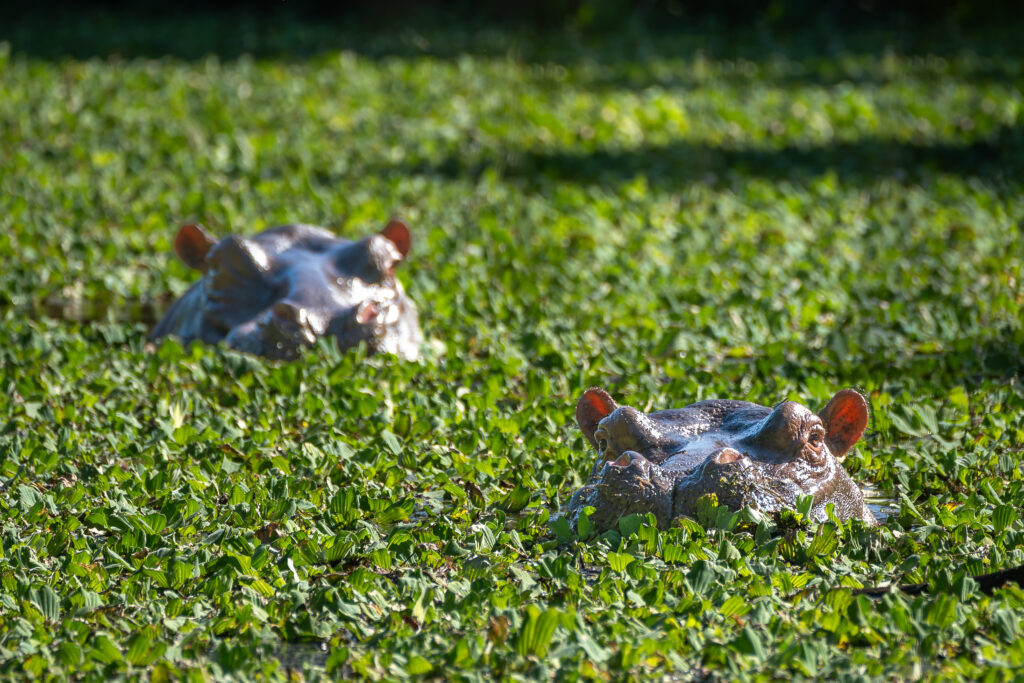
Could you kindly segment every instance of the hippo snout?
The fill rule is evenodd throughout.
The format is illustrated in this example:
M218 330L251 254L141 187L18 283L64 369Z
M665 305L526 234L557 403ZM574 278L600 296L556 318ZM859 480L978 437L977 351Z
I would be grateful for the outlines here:
M659 525L668 525L672 512L672 484L659 467L637 452L628 450L622 452L613 460L603 462L587 485L573 495L568 506L569 518L574 525L578 524L579 518L586 507L594 507L590 521L599 529L614 528L621 517L631 514L653 513Z
M277 359L291 359L296 357L301 350L314 344L318 335L314 327L316 322L306 309L287 301L278 301L255 319L241 324L232 329L225 338L225 342L234 349Z
M274 304L267 315L259 321L267 342L277 345L288 346L296 350L302 347L308 347L314 343L319 333L314 328L316 322L307 309L286 301L282 301Z

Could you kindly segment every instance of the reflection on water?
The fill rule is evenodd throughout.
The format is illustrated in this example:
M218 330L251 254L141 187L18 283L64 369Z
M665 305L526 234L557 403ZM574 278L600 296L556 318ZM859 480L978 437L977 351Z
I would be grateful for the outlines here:
M289 670L302 671L305 666L314 669L325 670L329 650L326 642L280 642L273 653L280 663L282 668Z
M28 315L35 317L42 316L66 321L82 323L105 321L152 324L159 320L170 305L174 297L169 294L161 295L151 299L126 299L114 296L109 299L91 298L53 294L40 301L34 301L24 307Z
M898 511L898 505L895 498L883 495L877 488L871 485L865 485L860 487L864 495L865 501L872 512L875 516L879 524L884 524L887 518Z

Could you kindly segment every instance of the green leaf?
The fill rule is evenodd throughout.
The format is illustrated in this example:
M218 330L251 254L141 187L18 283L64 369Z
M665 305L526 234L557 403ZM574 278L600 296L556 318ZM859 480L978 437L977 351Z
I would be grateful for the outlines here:
M754 657L759 660L763 660L765 656L765 650L760 636L749 626L749 625L743 627L739 635L733 642L736 650L740 652Z
M401 521L407 520L411 514L415 505L415 501L408 499L390 504L385 511L378 515L377 519L380 524L386 525Z
M1018 511L1013 507L1009 505L1000 505L994 509L992 517L994 530L997 534L1002 532L1018 519Z
M392 556L390 552L387 548L378 548L370 553L369 557L372 563L378 568L386 571L391 569L393 565Z
M60 613L60 598L50 586L45 584L40 586L32 591L32 601L46 620L50 622L55 622L59 621Z
M332 650L325 664L328 674L333 674L348 661L350 654L348 648L340 647Z
M402 446L397 436L387 430L383 430L381 433L381 437L390 451L396 455L400 455L402 451Z
M334 563L339 562L350 556L353 552L355 547L355 543L351 538L349 534L339 534L325 550L324 555L327 561Z
M629 564L633 562L636 559L631 555L614 552L608 552L607 557L609 566L615 571L620 573L624 571Z
M160 513L153 513L145 517L146 522L150 528L152 533L159 534L167 527L167 517Z
M747 613L750 608L741 596L735 595L729 598L719 607L718 612L726 617L737 616L741 616Z
M709 562L702 560L693 563L693 565L687 576L695 594L701 595L706 594L708 590L716 581L716 575L712 566Z
M273 596L275 592L272 586L271 586L264 580L258 578L255 579L249 584L252 588L265 597L269 598Z
M813 507L814 497L810 494L802 495L797 496L796 505L796 511L806 519L810 519L811 511Z
M628 537L638 532L643 525L645 520L643 516L638 514L630 514L624 516L619 519L618 526L619 530L623 537Z
M173 559L170 564L170 569L168 579L171 586L176 589L181 587L191 577L192 571L192 565L187 564Z
M554 608L548 608L542 613L535 605L528 605L525 621L516 642L516 651L522 655L535 655L542 658L546 653L559 620L559 612Z
M406 673L414 676L428 674L433 670L433 667L427 659L419 655L412 655L405 667Z
M932 603L927 609L926 620L928 624L944 629L950 627L956 619L956 609L957 601L952 595L941 593L934 597Z
M123 657L109 636L105 635L100 635L91 639L91 647L89 651L89 656L105 664L110 664L122 661Z
M83 662L84 656L82 648L76 643L69 640L61 641L58 651L58 658L61 663L69 667L77 667Z
M568 520L563 516L555 519L549 522L551 528L555 534L559 545L571 542L574 538Z
M20 501L20 507L23 512L27 513L34 505L43 503L43 495L37 490L30 486L19 484L18 489Z
M602 663L608 660L614 653L612 649L601 645L590 636L582 631L577 631L576 636L577 642L590 661L598 663Z
M818 527L817 532L807 548L807 552L808 556L829 556L838 548L838 540L836 531L836 527L831 524L823 524Z
M147 634L140 632L130 641L128 649L125 655L125 659L131 664L139 666L147 664L148 660L147 656L149 652L152 642L150 638Z
M596 532L596 528L590 520L589 515L593 513L593 508L587 506L577 520L577 537L583 540L590 538Z
M509 513L514 514L519 512L527 506L533 494L532 490L517 483L516 485L500 503L499 507Z

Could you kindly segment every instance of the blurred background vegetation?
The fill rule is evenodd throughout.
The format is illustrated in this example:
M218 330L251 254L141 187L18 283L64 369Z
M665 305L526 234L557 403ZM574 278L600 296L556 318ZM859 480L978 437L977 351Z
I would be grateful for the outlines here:
M717 2L710 0L525 0L521 2L476 2L469 0L342 0L334 3L321 0L221 0L217 2L149 0L59 0L42 6L29 3L9 3L0 8L0 36L27 52L41 56L166 56L194 57L212 53L226 58L243 52L259 56L301 56L326 50L369 48L355 36L335 33L357 25L361 36L388 31L454 28L470 33L492 29L552 32L562 31L613 36L705 31L712 34L725 27L751 28L782 34L800 33L800 40L836 51L844 30L869 28L890 30L901 44L912 44L919 36L947 32L954 47L957 36L1020 30L1019 3L1006 1L981 3L958 0L881 2L877 0L793 0ZM470 46L458 41L452 44L426 46L421 42L406 43L408 53L454 54ZM728 48L736 55L756 56L758 46L736 43ZM470 41L474 50L500 50L503 46ZM151 29L161 24L182 28L177 35Z

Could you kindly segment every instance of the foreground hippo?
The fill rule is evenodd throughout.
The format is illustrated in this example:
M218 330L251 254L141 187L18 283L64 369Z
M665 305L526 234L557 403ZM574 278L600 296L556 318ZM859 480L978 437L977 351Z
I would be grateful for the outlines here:
M569 501L569 518L575 526L587 505L596 509L589 518L599 531L615 527L619 518L632 513L653 513L660 527L667 527L676 516L695 516L696 502L702 495L715 493L720 504L736 510L749 505L767 513L795 507L798 495L814 495L811 515L818 520L826 520L826 505L831 503L839 519L857 518L874 525L877 521L865 503L861 492L838 461L859 439L868 421L867 401L853 389L840 390L818 415L791 400L770 408L745 401L707 400L678 409L658 411L647 415L629 406L619 406L603 389L589 388L578 400L577 419L584 435L601 456L587 484Z
M394 267L406 257L412 244L409 230L403 222L394 219L379 233L355 242L340 238L323 229L306 225L290 225L272 228L249 238L231 235L217 242L198 225L183 225L175 240L175 251L186 264L203 273L202 278L174 303L152 332L153 340L173 334L186 343L196 339L212 344L223 340L231 348L276 359L292 359L322 336L333 336L342 350L366 341L371 352L388 352L410 360L417 359L422 341L416 310L394 275Z

